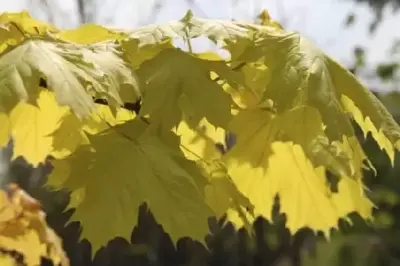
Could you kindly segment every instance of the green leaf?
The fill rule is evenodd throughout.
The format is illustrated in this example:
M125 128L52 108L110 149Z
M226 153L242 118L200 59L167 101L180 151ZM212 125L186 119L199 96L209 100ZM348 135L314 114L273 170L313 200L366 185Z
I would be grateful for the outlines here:
M331 75L331 83L334 87L341 98L340 98L344 111L348 112L362 129L363 130L365 138L369 132L378 144L380 148L385 150L390 159L392 164L394 163L394 149L400 150L400 128L399 126L392 116L374 94L366 88L349 72L337 63L331 59L327 60Z
M171 40L179 38L196 38L202 36L204 36L215 42L222 40L227 40L232 41L243 38L248 38L249 34L249 29L256 28L256 24L253 27L243 23L236 23L231 21L219 20L203 19L185 15L185 17L180 20L176 20L159 25L153 25L141 27L128 32L129 36L139 40L140 45L156 44L164 41L167 39Z
M82 237L87 239L92 243L94 251L111 239L117 236L129 238L131 233L132 227L136 225L139 206L146 202L157 220L170 235L174 242L181 237L188 236L203 242L208 230L207 218L214 214L205 201L204 189L208 182L206 177L202 175L195 163L187 160L178 148L179 139L171 133L162 138L156 136L142 120L133 120L113 128L100 134L90 137L91 146L82 146L73 154L62 161L55 161L55 169L50 177L51 183L57 183L58 179L65 179L65 168L60 167L60 162L66 162L71 170L62 186L74 190L83 189L83 199L77 207L72 219L81 221L83 225Z
M183 119L182 113L189 114L192 116L187 118L192 123L197 125L203 117L216 126L226 127L231 117L231 109L232 99L223 89L219 84L211 79L211 71L215 71L222 78L235 77L235 72L227 67L223 61L213 61L200 59L185 53L178 49L165 49L152 59L145 62L141 65L137 73L142 83L143 93L143 104L140 113L143 115L150 115L151 124L158 124L168 130L175 126Z
M105 97L113 107L122 103L121 94L130 99L137 98L139 94L133 74L120 57L116 48L108 44L98 44L90 46L84 46L67 43L60 43L35 40L28 40L15 48L1 55L0 60L0 84L3 88L0 92L0 109L3 108L7 111L11 110L20 100L29 102L34 104L39 92L39 81L42 76L46 79L48 87L54 91L57 102L61 105L68 105L79 116L87 116L94 108L92 97Z

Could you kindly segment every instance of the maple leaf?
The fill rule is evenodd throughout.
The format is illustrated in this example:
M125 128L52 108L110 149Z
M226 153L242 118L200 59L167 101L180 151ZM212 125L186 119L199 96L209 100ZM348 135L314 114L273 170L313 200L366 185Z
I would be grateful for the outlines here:
M217 148L217 144L224 144L225 136L226 132L222 128L218 128L209 123L206 119L202 119L199 124L196 128L191 128L186 121L182 121L177 127L174 131L180 138L180 143L182 151L185 155L185 157L191 160L200 160L208 161L222 158L221 157L221 152Z
M208 178L209 183L205 188L205 196L207 204L212 208L216 216L220 218L232 210L236 210L242 208L252 210L253 206L243 194L239 192L228 173L226 168L222 160L222 152L217 148L217 144L224 145L226 131L221 128L217 128L212 125L203 119L197 128L193 129L188 126L184 121L180 123L176 130L176 134L180 137L181 148L186 158L193 160L203 169L203 173ZM243 220L243 217L236 217L236 223L249 223L248 219Z
M87 119L80 119L70 112L66 113L61 122L60 125L51 135L53 139L53 149L50 151L52 156L59 159L64 158L75 152L78 146L90 144L90 141L87 135L95 135L113 126L126 122L135 118L135 114L128 110L122 108L117 110L115 115L109 107L104 105L96 104L96 108Z
M205 195L206 201L213 210L217 218L220 218L231 211L239 211L242 207L252 214L254 207L247 197L239 191L235 184L229 175L227 170L222 160L213 160L208 162L198 161L204 170L209 180L210 184L205 187ZM232 220L236 224L250 224L255 219L251 220L246 217L238 216L239 220Z
M194 17L191 11L188 11L182 19L173 21L159 25L158 24L141 27L128 32L129 36L139 40L140 45L156 44L162 42L179 38L187 39L191 39L204 36L215 42L222 40L227 40L234 41L235 39L248 38L249 27L245 24L235 23L231 21L217 20L203 19Z
M280 114L275 114L268 110L259 107L240 111L230 125L230 130L236 134L237 138L236 144L224 157L230 175L239 189L255 205L255 212L270 220L275 194L280 195L285 204L289 204L289 194L285 194L289 188L285 186L278 186L273 182L293 182L293 186L301 192L301 197L306 197L307 193L311 193L310 197L318 191L322 194L330 191L325 174L325 169L329 169L333 173L344 183L351 182L346 179L353 179L361 183L363 162L365 156L356 139L344 138L342 142L330 142L325 134L322 119L317 109L306 106L301 106ZM314 229L328 232L330 227L337 223L338 219L343 217L352 211L357 211L364 208L366 202L359 200L352 205L344 199L339 198L343 195L339 191L338 202L347 206L335 206L335 208L345 209L349 212L333 212L334 208L329 209L327 221L318 225L307 220L300 223L295 222L291 228L295 231L304 226L312 225ZM301 202L301 206L296 209L286 207L281 209L288 215L288 223L299 219L298 214L314 207L313 200ZM280 145L274 143L287 142L293 143L287 149L282 147L274 151L273 147ZM291 170L281 170L285 175L278 172L282 165ZM296 179L303 180L295 184ZM286 180L279 180L278 176ZM245 122L247 127L242 127ZM311 186L313 191L308 191ZM292 154L296 149L296 155ZM317 178L322 180L316 182ZM290 199L293 205L294 200ZM329 201L325 200L324 205ZM288 156L286 160L284 156Z
M0 15L0 24L13 24L17 29L21 33L28 35L35 36L40 35L44 35L48 33L55 33L59 30L52 25L51 25L39 20L32 18L26 10L22 12L5 12Z
M156 44L140 45L140 42L136 39L130 38L125 39L120 41L120 42L125 58L129 63L133 69L137 69L142 63L152 58L162 51L169 48L174 48L173 43L167 40Z
M328 67L332 76L332 83L341 95L340 99L344 110L350 114L363 131L365 138L369 132L382 150L385 150L393 166L394 160L395 149L400 151L400 127L389 112L373 93L366 88L349 72L331 59L327 59L327 63Z
M0 146L5 146L12 137L13 143L13 159L21 156L35 167L40 163L44 162L49 155L59 158L65 157L74 151L80 145L87 144L90 142L85 134L96 134L114 125L134 118L134 114L127 110L121 109L117 110L116 115L112 114L110 107L103 105L95 104L95 108L88 118L82 120L76 116L66 107L59 106L56 101L52 91L42 90L37 101L37 105L33 105L23 102L19 102L15 108L8 115L0 112L0 121L2 125L0 129Z
M82 146L74 153L63 160L69 165L70 172L63 186L72 190L83 189L83 200L77 206L72 219L82 221L83 228L82 237L88 239L92 244L95 252L102 245L115 236L130 237L132 226L136 225L139 206L145 201L157 220L176 242L182 236L188 236L203 242L208 231L207 218L214 214L206 203L204 197L204 188L208 182L194 162L188 161L178 148L179 138L171 132L163 137L157 137L145 123L138 119L134 119L104 132L90 137L91 146ZM65 178L64 168L58 171L57 164L49 179ZM99 219L108 225L106 229L98 223ZM111 177L113 185L108 186Z
M22 156L31 164L35 167L40 163L45 161L48 155L52 152L53 148L52 144L53 140L51 135L60 125L61 120L68 110L68 108L59 106L56 101L53 92L42 90L38 98L36 106L25 102L19 102L7 117L4 113L3 117L6 122L2 128L0 128L0 135L13 138L13 159ZM9 141L3 141L4 145Z
M1 53L11 46L15 46L23 40L24 38L23 34L19 31L16 25L12 24L4 24L0 23L0 53Z
M229 127L230 131L235 133L237 140L235 146L227 153L225 157L227 161L233 160L239 163L249 163L255 167L258 168L263 157L268 157L271 153L271 143L278 140L283 141L289 140L301 146L315 166L324 166L339 176L344 175L353 176L354 171L361 171L356 163L356 155L361 156L357 161L358 163L363 160L361 147L357 143L351 142L351 146L354 150L344 148L340 146L339 142L331 143L325 134L321 116L315 108L305 106L301 106L290 110L281 114L274 114L268 109L259 107L242 110L235 117ZM241 126L246 123L246 127ZM296 124L292 123L296 120Z
M9 47L13 47L17 45L27 38L33 37L46 36L50 34L58 32L58 29L51 25L35 19L31 17L27 11L15 13L5 12L0 15L0 52L4 51Z
M330 141L342 141L343 136L354 137L354 130L348 115L350 114L366 134L370 132L381 148L385 150L393 163L394 148L400 149L400 128L393 118L374 95L358 81L353 75L330 58L305 38L296 33L284 32L260 32L255 36L252 44L234 44L228 48L234 52L233 61L244 62L258 62L262 60L268 69L268 79L261 100L269 99L273 101L276 111L280 113L300 105L310 106L317 109L326 128L325 132Z
M237 25L232 22L211 20L195 18L190 11L182 19L159 25L157 24L138 28L131 31L119 30L113 30L122 34L126 34L130 37L121 41L122 44L125 48L126 53L134 68L138 66L143 62L153 57L161 51L165 49L174 47L172 41L176 39L182 39L188 40L202 36L205 36L217 43L219 41L227 41L232 42L236 40L248 39L248 27L244 24Z
M120 40L128 37L127 33L121 32L117 32L99 25L89 23L81 25L77 28L73 29L62 30L52 35L55 38L81 44L91 44L109 41Z
M8 117L5 113L0 112L0 123L2 126L2 128L0 130L0 147L3 147L8 144L10 135L10 129Z
M151 124L161 124L163 128L169 129L178 124L182 119L182 112L190 115L186 119L193 124L198 124L202 118L206 117L208 121L216 126L225 127L231 116L231 109L232 99L210 76L210 71L213 71L225 79L229 76L234 78L233 84L241 82L237 78L233 70L231 70L221 61L213 61L200 59L187 54L178 49L165 49L153 58L143 63L140 67L137 73L143 85L143 104L140 113L142 115L150 115Z
M273 142L271 146L272 156L261 158L259 167L255 168L248 163L237 168L230 167L231 175L238 188L254 205L254 216L260 215L267 219L271 220L272 210L276 194L280 199L280 210L288 215L286 225L293 234L302 227L309 227L316 231L321 231L328 235L331 228L337 228L338 218L343 218L353 211L359 212L361 216L368 219L372 218L372 203L366 198L362 182L345 176L340 179L337 193L332 193L326 183L325 170L322 166L315 168L308 159L300 145L289 142ZM268 163L268 168L263 167Z
M0 265L7 266L17 266L17 264L15 260L9 256L8 256L4 254L0 254Z
M122 101L118 92L128 93L122 88L127 85L132 91L136 90L134 77L114 48L109 45L95 45L88 47L65 43L48 42L37 40L29 40L10 51L1 55L0 60L0 84L4 87L0 93L0 108L10 111L20 100L34 104L39 92L39 87L31 84L38 84L42 74L46 79L48 87L54 91L57 102L61 105L68 105L79 116L87 116L93 108L92 96L106 97L112 105L116 102L122 105ZM138 98L139 91L130 93L130 98ZM136 93L136 97L131 96Z
M2 250L15 251L22 255L27 266L35 266L40 265L42 257L49 259L55 265L68 266L69 262L64 253L61 241L51 228L48 227L45 221L45 214L41 211L40 204L17 186L13 184L9 184L6 191L2 190L0 192L0 247Z
M258 214L270 219L275 196L280 195L282 211L288 215L288 227L293 232L304 226L327 233L337 225L337 220L354 211L369 220L373 206L365 195L362 180L362 169L369 163L355 135L351 119L357 122L365 134L370 133L393 162L394 150L400 148L400 128L379 101L348 72L299 34L285 31L264 13L263 25L195 18L189 11L183 19L162 25L153 25L130 31L111 30L92 24L73 30L60 31L41 24L24 13L0 16L0 76L0 145L6 144L10 135L16 139L16 152L35 164L42 160L47 152L58 159L53 161L55 169L48 183L72 190L71 208L76 208L74 219L83 221L83 236L89 239L96 250L108 240L116 236L129 237L131 227L137 223L137 211L141 203L147 202L155 217L171 235L174 241L183 236L189 236L201 241L207 232L207 218L212 215L220 217L225 214L237 226L248 225ZM190 45L190 39L205 36L230 52L230 60L223 60L211 53L197 54L173 48L173 39L182 38ZM224 142L227 131L235 133L238 142L224 156L215 146ZM142 105L139 117L118 107L124 102L135 102L140 96ZM338 192L332 192L326 178L327 171L339 177ZM93 103L92 97L104 99L110 105L101 107ZM30 142L43 145L36 149L24 144L25 135ZM38 86L41 77L46 80L50 92ZM100 218L110 226L105 230L97 225ZM29 123L23 121L31 114L34 118ZM47 119L49 123L34 132ZM29 243L36 242L34 232ZM57 108L57 104L70 106ZM90 36L91 29L97 36Z
M113 46L117 44L118 48L123 53L123 57L131 66L133 70L145 61L151 58L164 49L174 47L170 41L163 41L156 44L147 44L140 43L140 41L132 36L129 36L129 32L115 29L106 28L102 26L94 24L86 24L74 29L64 30L60 31L56 34L53 34L52 37L58 39L81 44L92 44L101 43ZM102 56L98 57L105 62L109 61ZM126 101L130 101L132 100L125 97L121 97ZM113 64L108 64L108 66L113 66Z

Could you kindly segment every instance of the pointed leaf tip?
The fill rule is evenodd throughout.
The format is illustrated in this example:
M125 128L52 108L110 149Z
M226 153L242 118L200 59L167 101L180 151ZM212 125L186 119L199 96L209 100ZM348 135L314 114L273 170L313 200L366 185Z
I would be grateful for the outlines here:
M193 12L190 8L189 11L188 9L184 16L180 21L184 23L189 23L192 19L194 16Z

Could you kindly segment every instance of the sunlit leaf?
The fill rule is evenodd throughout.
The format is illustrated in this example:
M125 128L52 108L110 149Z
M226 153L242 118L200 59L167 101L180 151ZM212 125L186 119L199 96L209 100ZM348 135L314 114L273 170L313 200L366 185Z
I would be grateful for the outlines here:
M114 236L130 237L132 226L136 225L139 206L146 202L157 220L176 242L182 236L189 236L203 242L208 230L207 218L214 213L205 202L204 189L208 182L207 178L202 175L198 167L193 162L187 161L179 150L177 137L171 134L164 139L152 134L145 123L140 120L133 120L122 125L90 137L91 146L82 146L74 153L64 160L70 165L70 173L63 186L73 190L84 188L84 199L77 207L72 219L81 221L84 228L81 236L88 239L96 250ZM56 163L55 170L49 179L55 179L64 175L63 171L58 171ZM111 176L113 185L108 186ZM100 225L99 218L103 221Z

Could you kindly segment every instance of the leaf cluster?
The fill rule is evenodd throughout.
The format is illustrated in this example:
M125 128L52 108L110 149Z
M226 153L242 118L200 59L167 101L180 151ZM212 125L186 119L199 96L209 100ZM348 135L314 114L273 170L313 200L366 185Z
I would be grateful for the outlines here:
M26 12L1 14L0 22L0 146L12 139L14 143L14 158L21 156L34 166L50 158L54 169L47 182L50 186L69 189L72 193L70 208L76 208L72 219L83 223L82 237L88 239L96 250L114 236L129 237L131 227L137 223L139 206L144 202L174 241L186 235L202 242L208 230L207 218L224 216L238 228L243 227L251 231L250 225L259 215L270 220L275 197L279 194L282 210L287 216L287 225L292 234L305 226L329 236L331 228L337 228L337 221L355 211L366 219L371 219L373 206L364 189L362 169L373 168L356 137L352 121L358 124L365 135L370 134L393 163L395 150L400 148L400 128L379 100L349 72L298 33L286 31L266 16L262 17L263 25L196 18L189 11L183 19L160 25L152 25L129 31L108 29L98 25L87 24L73 30L60 30L30 17ZM191 39L205 36L230 54L226 60L213 52L199 53L192 50ZM175 39L183 39L187 45L187 52L174 46ZM336 177L337 185L332 185L330 176ZM136 113L129 110L129 106L136 106Z

